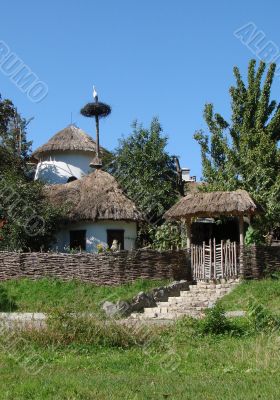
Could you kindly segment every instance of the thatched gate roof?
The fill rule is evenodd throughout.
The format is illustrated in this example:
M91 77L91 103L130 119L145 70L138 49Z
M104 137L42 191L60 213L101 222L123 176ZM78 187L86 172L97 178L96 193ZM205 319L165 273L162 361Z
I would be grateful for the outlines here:
M257 213L260 209L250 196L248 192L244 190L236 190L238 191L226 192L198 192L188 193L186 196L182 198L164 214L164 218L169 219L180 219L184 218L188 219L194 217L217 217L222 215L229 216L251 215Z
M85 151L95 153L96 151L96 144L94 140L86 133L81 129L74 125L70 125L58 132L52 137L51 137L47 143L35 150L32 155L35 159L39 160L41 156L47 153L54 151L64 152L65 151ZM107 152L107 150L101 148L101 152Z
M95 171L81 179L65 184L46 186L44 190L46 196L52 205L66 206L67 212L67 221L72 222L84 221L109 220L139 221L144 219L143 216L137 208L133 201L126 196L113 176L108 173L101 170L95 170Z

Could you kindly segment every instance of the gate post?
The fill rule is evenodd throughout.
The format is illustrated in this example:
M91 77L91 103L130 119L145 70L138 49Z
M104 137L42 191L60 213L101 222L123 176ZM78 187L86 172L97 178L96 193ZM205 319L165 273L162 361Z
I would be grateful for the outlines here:
M244 219L242 214L240 217L239 215L239 238L240 246L243 246L244 244Z
M212 241L213 240L209 239L209 250L210 258L209 273L209 278L211 281L212 273Z
M221 277L224 278L224 259L223 255L224 249L223 244L223 240L221 240Z
M191 220L189 219L187 220L186 221L186 226L187 242L187 249L190 249L191 247Z
M214 237L213 242L213 279L216 279L216 240Z

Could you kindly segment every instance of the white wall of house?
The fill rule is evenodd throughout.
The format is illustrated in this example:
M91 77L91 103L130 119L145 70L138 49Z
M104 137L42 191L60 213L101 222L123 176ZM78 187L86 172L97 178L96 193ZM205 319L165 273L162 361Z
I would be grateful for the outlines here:
M190 181L190 169L184 168L182 168L182 180L184 181L188 181L186 182Z
M93 153L89 152L80 152L71 151L67 152L51 152L51 154L43 156L37 165L35 177L35 180L39 180L38 179L47 184L61 184L66 183L69 177L73 176L79 179L93 171L89 166L89 165L93 158Z
M53 244L53 249L63 253L69 247L70 241L70 231L75 230L86 230L86 252L97 252L97 244L103 244L106 248L107 244L107 229L124 229L124 250L131 250L135 248L135 244L137 235L137 222L115 221L98 221L94 223L92 222L81 222L73 224L68 224L56 234L56 243Z
M185 182L196 182L196 176L190 176L190 169L188 168L183 168L181 169L182 171L182 180Z

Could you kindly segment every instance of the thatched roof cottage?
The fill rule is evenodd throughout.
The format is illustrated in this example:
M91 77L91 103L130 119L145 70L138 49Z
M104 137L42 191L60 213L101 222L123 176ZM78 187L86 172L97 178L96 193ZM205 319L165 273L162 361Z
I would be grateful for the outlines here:
M89 165L96 152L96 142L86 133L83 130L72 124L57 132L47 143L40 147L32 154L33 158L38 162L35 176L35 180L38 179L43 181L49 184L66 183L75 179L79 179L91 172ZM109 152L103 148L101 148L101 155Z
M137 223L143 219L141 214L136 207L133 201L126 196L116 179L111 175L99 169L92 171L89 165L95 154L95 142L91 137L75 126L71 125L59 132L46 143L35 151L32 156L39 159L35 179L39 179L46 184L44 192L51 204L65 207L66 213L64 224L58 231L56 235L56 242L53 247L60 251L70 248L74 248L92 252L97 251L97 247L100 243L104 247L110 246L117 241L118 248L128 250L135 248L137 233ZM101 148L101 154L107 152Z

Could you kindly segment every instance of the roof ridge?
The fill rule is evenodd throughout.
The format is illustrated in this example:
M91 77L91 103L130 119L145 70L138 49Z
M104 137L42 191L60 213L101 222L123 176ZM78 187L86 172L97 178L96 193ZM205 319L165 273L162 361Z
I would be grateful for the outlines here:
M137 221L145 219L133 200L128 197L115 177L105 171L97 170L78 180L65 184L61 184L45 186L44 192L49 201L53 204L72 204L67 213L66 219L69 221L92 220L90 221L103 220L116 220Z
M55 133L46 143L39 147L33 152L32 156L39 160L43 154L55 151L84 151L89 152L96 153L96 143L94 139L86 132L82 129L74 124L71 124ZM106 152L106 149L102 148L101 147L101 151Z

